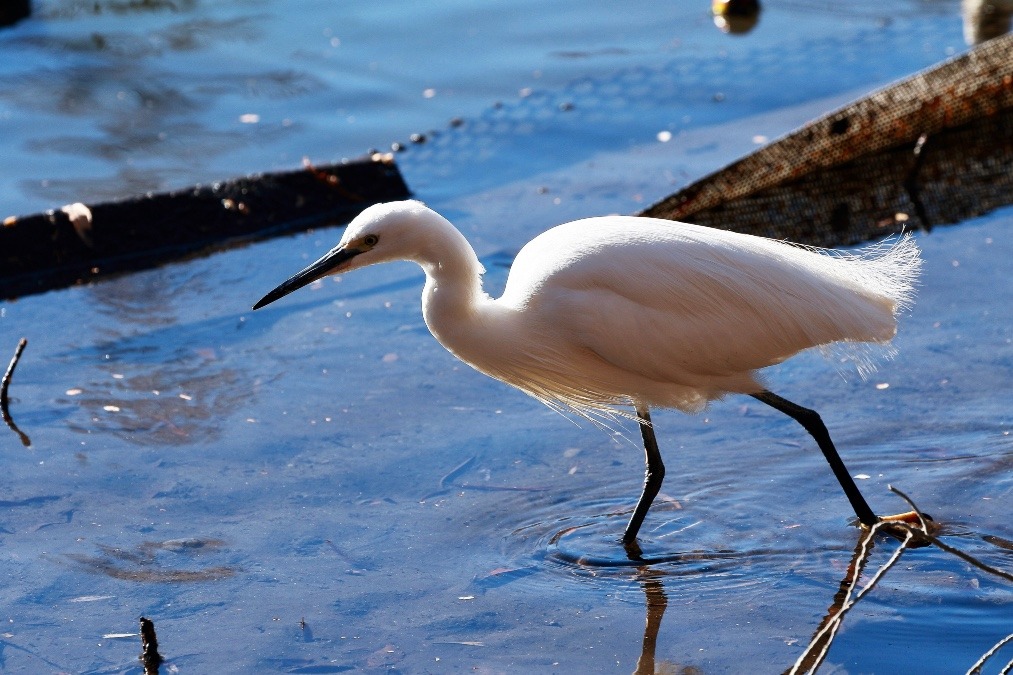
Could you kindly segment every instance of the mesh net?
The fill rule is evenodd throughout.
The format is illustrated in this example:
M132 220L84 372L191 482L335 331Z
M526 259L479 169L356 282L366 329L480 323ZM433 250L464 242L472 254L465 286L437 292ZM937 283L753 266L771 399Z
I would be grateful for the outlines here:
M819 245L837 245L862 241L905 227L931 228L936 225L954 223L988 212L1013 200L1013 50L1013 34L983 43L966 54L890 86L824 116L731 165L692 184L644 211L642 215L681 220Z

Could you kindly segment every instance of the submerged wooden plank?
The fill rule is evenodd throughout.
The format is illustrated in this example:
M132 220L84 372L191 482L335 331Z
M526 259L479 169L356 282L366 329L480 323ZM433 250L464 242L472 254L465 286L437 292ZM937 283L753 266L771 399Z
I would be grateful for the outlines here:
M406 198L410 193L396 165L388 154L289 172L257 175L169 192L92 205L75 204L41 214L6 219L0 229L0 297L7 299L89 281L104 275L136 270L184 257L299 230L346 222L372 203Z

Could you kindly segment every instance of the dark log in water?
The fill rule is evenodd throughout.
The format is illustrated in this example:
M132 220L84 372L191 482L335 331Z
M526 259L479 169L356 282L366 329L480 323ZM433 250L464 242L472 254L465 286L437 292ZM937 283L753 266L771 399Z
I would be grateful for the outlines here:
M6 219L0 227L0 297L5 299L81 283L109 274L137 270L176 259L300 230L346 222L372 203L405 198L410 193L390 155L377 155L370 158L288 172L258 175L170 192L98 204L72 204L47 213Z

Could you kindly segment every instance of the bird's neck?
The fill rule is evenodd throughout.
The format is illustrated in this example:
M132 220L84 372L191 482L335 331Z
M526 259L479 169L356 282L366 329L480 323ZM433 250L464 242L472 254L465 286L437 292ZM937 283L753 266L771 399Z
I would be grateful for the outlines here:
M450 344L467 323L474 320L481 307L488 299L482 288L481 276L484 270L473 249L464 237L455 228L430 239L425 246L432 251L423 250L418 262L423 267L427 278L422 299L423 314L427 325L440 342L453 351Z

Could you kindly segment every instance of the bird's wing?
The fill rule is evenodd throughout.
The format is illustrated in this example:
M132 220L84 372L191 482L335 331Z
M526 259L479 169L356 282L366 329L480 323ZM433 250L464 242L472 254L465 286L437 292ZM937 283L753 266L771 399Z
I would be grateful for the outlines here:
M553 328L557 340L566 340L591 350L611 365L652 380L673 382L693 386L772 365L803 349L840 340L888 339L893 329L893 306L882 298L869 298L840 274L827 272L825 255L770 240L675 223L613 217L580 221L556 228L532 241L517 257L503 298L509 302L524 304L532 317Z

